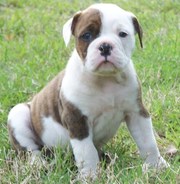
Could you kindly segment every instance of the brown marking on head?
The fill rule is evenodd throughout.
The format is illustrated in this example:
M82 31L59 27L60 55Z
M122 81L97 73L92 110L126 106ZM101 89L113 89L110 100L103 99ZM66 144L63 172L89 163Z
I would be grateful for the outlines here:
M141 85L139 79L137 78L139 85L138 94L137 101L140 111L139 109L139 114L145 118L149 118L150 116L149 112L148 111L145 107L142 100L142 94Z
M86 58L87 52L88 47L91 42L99 35L101 27L101 20L100 13L98 10L91 8L88 9L80 13L77 13L74 17L72 23L71 29L72 33L75 37L76 43L76 48L79 55L83 60ZM92 37L89 41L85 41L82 36L86 33L90 33Z
M66 127L68 130L71 138L75 138L81 140L87 137L89 134L88 126L87 121L87 117L81 113L81 111L71 103L69 102L64 98L63 94L61 94L61 100L63 109L62 114L62 122L65 128Z
M143 36L143 32L141 27L136 17L133 17L132 20L134 27L136 33L138 33L138 35L140 43L141 48L143 48L142 38Z

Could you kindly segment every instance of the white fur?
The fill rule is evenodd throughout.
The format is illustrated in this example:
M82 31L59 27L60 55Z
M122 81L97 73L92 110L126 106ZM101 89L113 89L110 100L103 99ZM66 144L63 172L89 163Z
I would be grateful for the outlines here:
M81 141L77 139L71 139L71 143L74 155L75 155L76 164L82 177L94 177L96 172L97 165L99 162L98 152L97 151L93 143L92 138L93 137L89 136Z
M143 169L145 172L148 166L161 167L168 167L169 165L161 156L158 149L153 131L151 118L145 118L134 113L131 113L130 115L129 113L130 119L129 123L128 121L127 124L128 128L138 147L140 152L141 157L145 159L145 163L143 167Z
M66 46L67 46L70 40L72 34L71 31L71 27L73 19L74 18L71 18L64 24L63 29L63 36ZM76 14L80 13L82 11L78 11Z
M94 139L97 144L101 141L105 142L114 135L122 120L124 120L124 111L131 111L134 109L138 109L136 102L138 85L132 63L130 62L125 70L128 75L126 81L122 81L121 74L122 73L118 73L116 77L112 79L107 77L101 81L101 87L97 84L95 84L97 76L87 72L83 67L82 61L79 58L76 52L74 52L72 57L69 62L66 68L66 72L65 76L63 80L61 91L65 97L79 109L80 109L82 113L88 117L90 123L89 127L93 127Z
M104 34L98 38L96 39L89 45L87 54L87 58L85 63L85 67L88 71L93 72L97 74L104 75L113 75L117 73L121 68L121 70L125 68L130 62L130 57L126 55L124 48L120 39L116 33L107 33L109 34ZM108 43L113 47L113 50L111 51L111 55L107 56L107 59L110 61L107 63L103 64L104 60L104 56L101 56L99 49L98 50L99 47L103 42ZM98 66L102 65L101 66L101 67Z
M97 165L97 159L93 160L96 151L93 145L100 146L111 138L116 132L122 120L123 122L126 113L128 112L131 120L128 124L128 127L132 135L140 150L142 157L146 158L146 164L157 165L160 157L162 165L168 165L160 155L152 130L151 118L143 118L139 113L139 107L137 102L138 90L138 85L136 73L131 60L131 56L135 43L134 30L132 22L133 14L125 11L114 5L99 4L91 6L99 10L100 10L102 23L101 32L98 38L97 38L89 45L86 59L83 62L75 50L72 55L67 65L65 76L62 83L61 93L85 115L88 117L89 126L92 130L92 142L90 138L84 139L81 141L71 141L76 161L80 171L91 168L95 171L94 165ZM104 58L101 55L98 49L100 45L105 42L110 44L113 48L111 54L108 58L109 62L104 64L103 62ZM124 38L120 38L118 35L121 30L129 34ZM86 164L81 167L78 163L85 162ZM85 146L86 143L89 146Z
M52 117L43 117L43 132L41 138L44 144L48 147L58 146L59 145L63 147L68 145L70 140L68 131L62 125L55 121L54 121Z
M82 152L75 151L73 150L77 163L80 173L86 176L97 170L91 165L96 165L96 163L91 155L96 155L96 151L94 146L101 147L105 143L111 138L113 137L120 125L120 124L124 119L124 113L127 111L132 111L135 109L138 111L137 103L136 102L138 85L135 72L131 60L129 63L123 70L127 75L126 81L123 80L122 73L117 73L115 77L111 78L103 76L103 81L101 81L100 86L96 82L97 76L91 73L88 73L84 67L82 62L76 52L75 50L66 68L66 72L65 76L63 80L61 91L68 101L75 105L82 113L88 117L89 127L93 128L92 129L92 136L93 142L87 143L84 139L80 141L76 141L76 150L82 150ZM83 161L87 164L85 165L79 166L79 163ZM86 147L81 148L85 143ZM75 142L71 140L71 144ZM89 158L85 155L88 154ZM85 159L89 159L88 161ZM91 172L88 170L92 170Z
M8 123L12 130L16 139L22 147L26 147L29 151L37 150L38 149L38 145L35 142L36 137L35 136L31 128L31 124L30 111L26 104L19 104L12 108L8 116Z
M130 113L132 114L129 114L130 118L130 121L126 123L131 134L135 140L140 151L140 153L142 157L148 159L146 160L150 162L157 161L153 158L157 158L161 155L160 154L157 148L155 138L153 132L151 120L151 118L145 118L134 113Z
M93 5L92 7L100 10L102 15L102 27L100 36L97 38L89 45L85 62L83 62L76 51L74 51L67 65L64 79L63 79L61 91L65 97L79 109L82 113L88 117L91 127L93 127L93 138L96 144L98 145L109 140L116 132L122 120L124 120L124 113L127 111L131 111L135 109L138 111L137 103L136 103L138 84L136 74L130 57L134 46L134 34L131 17L127 12L114 5L108 5ZM111 44L113 48L111 55L107 57L110 63L102 64L104 57L100 55L99 47L103 42ZM120 31L125 29L129 37L121 39L118 35ZM109 14L106 10L112 7L113 13ZM124 74L126 79L122 79ZM99 67L100 63L103 65Z
M135 44L134 29L132 22L132 18L135 17L132 13L129 12L122 9L116 5L112 4L103 4L105 5L99 4L95 4L90 7L100 10L102 13L101 19L102 21L102 26L101 35L109 37L108 39L112 38L111 37L111 35L116 36L116 39L123 45L123 49L121 49L121 52L124 52L125 55L130 58ZM121 31L128 33L128 36L124 38L121 38L118 36ZM114 42L117 43L117 42L118 41Z
M70 19L64 24L63 29L63 36L66 46L67 46L70 40L71 34L71 26L73 18Z

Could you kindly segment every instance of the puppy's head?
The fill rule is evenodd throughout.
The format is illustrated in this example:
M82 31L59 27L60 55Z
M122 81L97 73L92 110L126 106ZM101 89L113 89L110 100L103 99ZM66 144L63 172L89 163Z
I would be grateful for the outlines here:
M115 5L111 4L95 4L83 11L75 13L75 16L66 22L63 28L63 35L66 45L70 42L71 33L75 37L76 45L76 49L85 67L88 71L103 75L112 75L121 70L129 63L132 52L135 45L135 35L137 32L139 37L141 48L142 46L142 30L136 18L133 14L122 9Z

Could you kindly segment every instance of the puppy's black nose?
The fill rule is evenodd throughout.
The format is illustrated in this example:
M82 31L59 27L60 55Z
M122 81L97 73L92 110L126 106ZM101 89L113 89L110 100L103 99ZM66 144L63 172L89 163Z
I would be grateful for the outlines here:
M107 43L104 43L100 45L99 50L101 55L106 57L111 54L112 46L111 45Z

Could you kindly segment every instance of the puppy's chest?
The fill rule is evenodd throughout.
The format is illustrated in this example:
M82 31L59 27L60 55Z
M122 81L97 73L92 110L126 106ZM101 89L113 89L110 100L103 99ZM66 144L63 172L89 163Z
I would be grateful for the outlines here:
M127 88L121 89L117 88L113 88L106 91L100 90L95 91L90 94L79 94L78 99L79 97L79 101L77 104L78 108L81 110L82 114L86 115L91 122L92 123L96 124L103 119L108 121L110 119L123 119L119 116L123 116L124 112L127 111L131 111L134 107L136 104L136 96L137 94L135 90L132 90ZM117 114L119 114L118 116L117 118ZM120 112L122 112L122 115L121 114Z
M102 107L100 114L97 116L96 117L94 116L89 117L90 123L90 124L93 128L93 137L95 144L99 145L103 144L113 137L119 127L119 126L121 122L124 118L124 111L120 108L118 106L116 107L108 107L108 105L105 109L105 105L103 109Z
M135 107L135 104L136 94L134 90L128 87L120 88L122 87L116 86L110 86L109 88L96 90L94 89L83 89L75 91L73 91L73 94L69 94L67 98L82 112L82 114L87 116L88 120L89 126L92 127L93 132L93 136L94 142L98 145L109 140L109 139L113 137L117 130L124 117L125 112L130 111Z
M88 121L93 130L93 138L95 142L99 145L102 144L112 138L116 132L120 124L124 119L125 113L127 111L129 111L133 104L133 100L126 97L128 96L125 95L121 96L121 94L113 94L109 95L103 94L102 95L98 95L91 101L87 102L88 105L82 110L84 114L86 114L88 118Z

